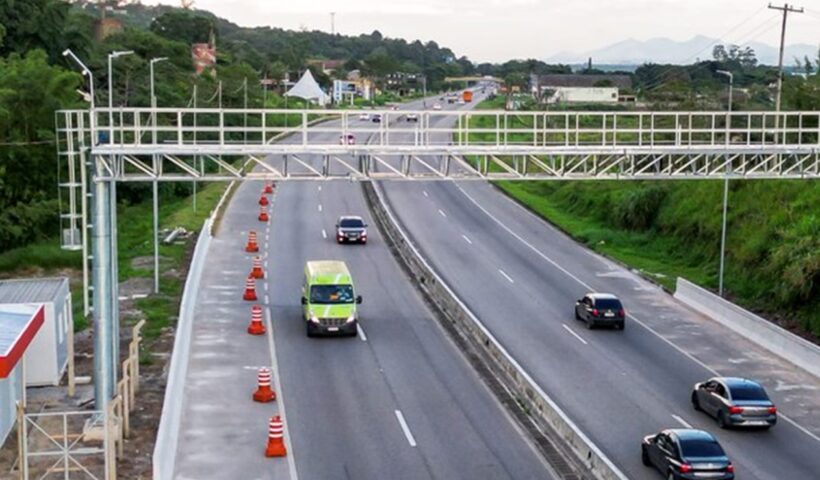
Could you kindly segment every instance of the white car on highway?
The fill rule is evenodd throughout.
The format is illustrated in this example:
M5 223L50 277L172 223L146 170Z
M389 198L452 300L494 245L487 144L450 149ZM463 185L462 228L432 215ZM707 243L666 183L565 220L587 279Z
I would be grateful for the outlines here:
M435 103L432 108L434 109L432 110L441 110L442 108L441 104L437 103Z
M344 145L354 145L356 144L356 140L355 135L351 133L346 133L348 134L344 134L340 135L339 140L339 144Z
M362 112L359 116L359 120L367 121L370 119L370 115L366 112Z

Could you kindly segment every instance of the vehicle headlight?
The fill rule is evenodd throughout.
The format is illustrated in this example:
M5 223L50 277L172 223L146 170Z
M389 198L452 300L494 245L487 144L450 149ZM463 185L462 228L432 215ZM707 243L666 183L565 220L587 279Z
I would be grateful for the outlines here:
M314 323L319 323L319 319L313 314L311 313L309 320Z
M355 321L355 317L353 314L346 319L346 323L350 323L354 321Z

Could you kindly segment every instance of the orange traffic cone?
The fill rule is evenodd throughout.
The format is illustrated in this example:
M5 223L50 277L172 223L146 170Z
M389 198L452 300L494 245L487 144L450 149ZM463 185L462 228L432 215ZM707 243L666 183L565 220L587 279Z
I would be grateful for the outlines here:
M284 444L284 426L279 415L270 418L269 425L269 430L267 447L265 453L266 457L283 457L287 454L285 445Z
M260 251L257 242L257 235L255 231L250 231L248 235L248 239L247 244L245 248L245 252L254 253Z
M255 281L252 277L248 277L246 280L245 290L243 295L243 299L247 301L257 301L257 297L255 289Z
M267 222L269 219L269 217L265 206L260 206L260 212L258 218L259 222Z
M271 388L271 369L262 366L258 371L258 388L253 394L253 400L257 402L265 403L277 400L276 399L276 393Z
M253 264L252 269L249 275L255 279L263 279L265 275L262 269L262 264L261 257L257 256L253 258Z
M269 202L267 197L263 194L262 194L258 202L260 206L265 206L269 205Z
M258 305L253 305L251 312L251 322L247 329L248 333L254 335L264 335L266 331L265 327L262 321L262 307Z
M273 188L272 183L270 184L266 184L263 191L264 194L272 194L273 192Z

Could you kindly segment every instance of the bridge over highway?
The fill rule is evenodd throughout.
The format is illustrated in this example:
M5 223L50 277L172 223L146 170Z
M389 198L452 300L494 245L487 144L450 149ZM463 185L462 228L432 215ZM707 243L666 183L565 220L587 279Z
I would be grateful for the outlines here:
M666 427L690 425L715 431L709 419L690 410L688 394L693 383L715 374L751 376L765 382L784 414L783 422L769 433L718 432L742 478L812 478L818 468L820 380L684 307L653 285L579 245L503 197L483 180L578 179L818 178L819 114L815 112L764 113L760 112L474 112L469 105L422 111L412 104L398 111L382 111L380 124L360 118L360 111L298 110L298 124L278 125L283 110L129 109L59 112L60 154L71 180L62 186L72 199L66 218L87 243L87 216L93 210L95 331L110 334L117 313L105 304L117 292L113 202L117 182L241 180L203 270L183 404L182 428L173 477L201 478L241 471L262 478L439 478L573 478L554 466L548 466L478 378L395 261L386 240L371 226L372 243L361 249L336 246L332 234L336 216L360 212L373 224L359 183L324 180L375 180L384 203L416 249L529 375L578 426L624 478L655 478L640 462L639 437ZM303 337L297 302L303 262L320 256L347 260L365 296L363 335L349 342L312 342ZM263 408L241 406L256 366L271 365L280 381L294 463L271 467L260 454L265 429ZM259 229L264 238L268 276L260 286L271 332L267 343L244 335L225 342L247 323L247 306L237 298L250 258L240 250L249 229ZM631 315L624 333L582 331L572 319L571 303L588 290L611 290L626 301ZM255 219L260 180L279 180L270 222L261 224ZM89 191L95 196L92 208L81 206ZM350 133L358 140L354 145L338 143ZM231 456L218 454L228 441ZM104 359L97 377L105 380Z

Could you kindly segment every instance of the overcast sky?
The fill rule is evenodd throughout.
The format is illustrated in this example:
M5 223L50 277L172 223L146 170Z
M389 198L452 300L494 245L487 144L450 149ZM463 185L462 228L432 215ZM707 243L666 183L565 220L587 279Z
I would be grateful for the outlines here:
M583 52L630 38L642 40L663 36L677 40L686 40L698 34L721 39L728 43L744 43L755 40L776 46L779 42L780 12L766 9L768 2L760 0L412 0L196 0L194 7L210 11L243 26L271 26L285 28L330 31L330 12L335 12L336 32L353 35L379 30L384 36L435 41L454 50L457 55L467 55L471 60L496 62L514 58L547 58L562 51ZM787 43L820 44L820 0L804 0L807 13L790 15ZM180 5L178 0L142 0L146 4Z

